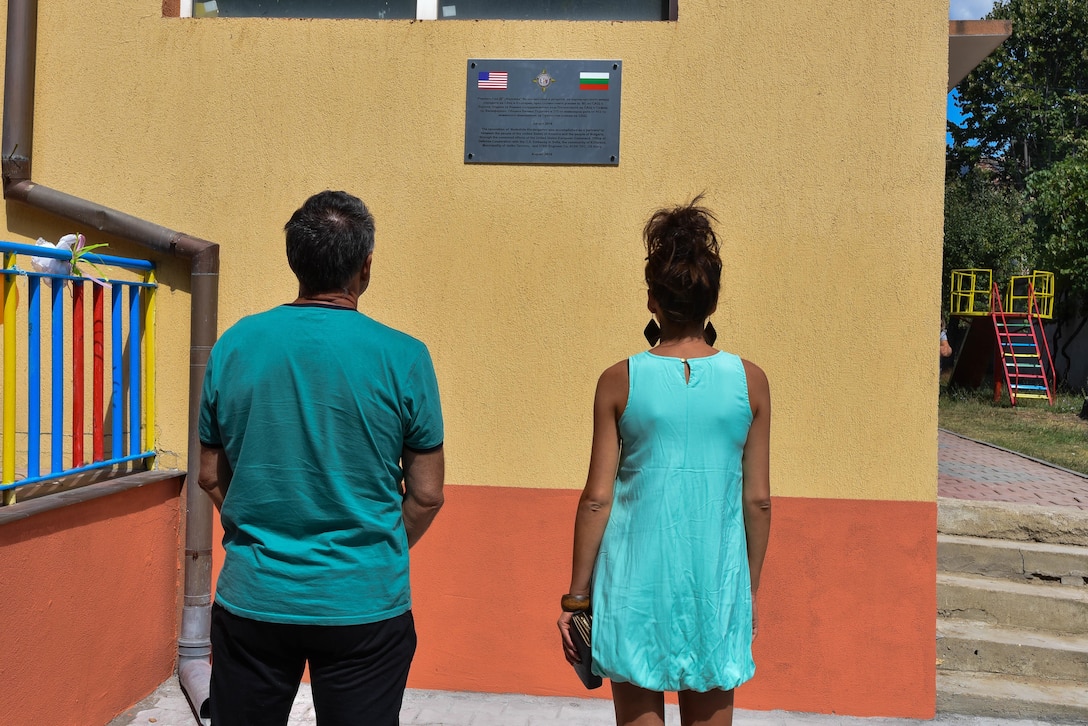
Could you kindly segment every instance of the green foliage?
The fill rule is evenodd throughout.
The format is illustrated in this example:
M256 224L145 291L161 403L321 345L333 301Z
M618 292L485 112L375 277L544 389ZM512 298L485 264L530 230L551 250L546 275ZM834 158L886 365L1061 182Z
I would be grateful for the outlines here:
M1073 299L1088 300L1088 157L1074 154L1045 169L1034 172L1027 181L1031 204L1038 228L1042 266L1056 272L1058 288L1065 290Z
M953 128L954 153L950 155L957 163L977 161L981 157L1001 158L1007 178L1021 189L1033 170L1047 168L1065 158L1088 134L1088 3L1083 0L997 0L989 18L1012 20L1013 34L959 85L960 108L966 116L963 130Z
M965 114L964 128L951 127L953 145L948 152L949 191L946 195L946 271L959 265L959 258L988 259L1002 271L1022 266L1056 271L1057 293L1064 304L1058 315L1067 315L1088 310L1088 0L997 0L989 18L1012 20L1013 34L958 85L960 110ZM982 165L995 170L990 181L1003 189L980 192L970 178ZM964 168L974 170L961 181L966 190L956 188ZM1010 204L1007 215L992 207L1003 203Z
M995 173L976 167L965 174L953 177L946 182L945 198L944 250L942 299L947 308L951 269L984 268L993 270L995 280L1005 281L1012 275L1030 271L1035 263L1033 244L1033 226L1027 215L1027 198L1024 193L1001 183Z

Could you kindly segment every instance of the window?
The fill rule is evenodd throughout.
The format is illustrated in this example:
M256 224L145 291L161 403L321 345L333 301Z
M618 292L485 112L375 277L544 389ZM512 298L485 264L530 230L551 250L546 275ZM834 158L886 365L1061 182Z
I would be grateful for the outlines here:
M182 4L181 15L200 17L269 17L403 19L501 19L524 20L558 19L563 20L675 20L675 0L192 0Z

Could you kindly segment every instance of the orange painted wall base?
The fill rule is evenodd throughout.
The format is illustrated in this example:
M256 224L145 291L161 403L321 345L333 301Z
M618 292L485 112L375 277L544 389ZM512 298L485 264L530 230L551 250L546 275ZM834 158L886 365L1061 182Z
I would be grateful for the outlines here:
M157 688L173 671L176 653L179 571L179 479L164 481L41 514L0 526L0 595L3 601L3 624L0 635L0 719L7 726L83 726L106 723Z
M776 498L773 507L772 538L759 596L760 632L755 648L757 677L737 690L738 708L931 719L935 711L936 503ZM420 642L408 685L414 688L555 695L611 697L608 687L587 693L561 656L557 626L559 596L567 589L577 491L461 486L449 486L446 507L412 554L414 611Z
M774 498L771 542L759 595L760 633L755 645L756 677L736 691L739 708L867 716L933 718L936 698L936 503L800 498ZM420 640L408 687L426 689L610 698L609 687L586 692L561 655L556 624L560 596L568 587L574 516L579 491L452 485L446 487L446 504L431 529L412 552L413 608ZM216 571L222 554L217 546Z

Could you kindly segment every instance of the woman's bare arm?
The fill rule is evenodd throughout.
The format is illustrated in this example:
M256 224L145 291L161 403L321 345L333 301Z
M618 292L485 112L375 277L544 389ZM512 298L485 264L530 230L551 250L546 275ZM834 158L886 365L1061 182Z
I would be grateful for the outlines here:
M748 361L743 362L748 383L749 399L753 414L753 419L743 453L743 508L753 603L759 587L761 574L768 544L771 520L770 463L770 438L771 400L768 380L762 369Z
M599 380L594 401L592 449L587 481L580 499L576 517L572 574L569 592L575 595L588 595L593 567L610 513L619 452L618 418L626 401L628 384L627 363L623 361L605 371Z
M594 400L592 449L587 481L579 501L576 515L571 580L568 592L573 595L589 595L594 564L610 514L614 483L619 457L619 442L618 420L626 404L628 393L628 376L627 361L623 361L606 370L599 379ZM569 635L569 613L564 613L559 622L567 659L573 663L578 659Z

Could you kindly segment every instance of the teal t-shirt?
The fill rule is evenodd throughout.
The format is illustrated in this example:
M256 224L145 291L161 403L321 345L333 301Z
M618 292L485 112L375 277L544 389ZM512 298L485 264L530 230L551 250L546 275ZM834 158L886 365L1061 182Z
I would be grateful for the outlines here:
M402 450L429 451L443 444L443 427L437 381L425 344L351 309L319 305L285 305L243 319L226 331L212 350L205 375L199 425L200 441L206 446L223 448L234 473L221 512L225 561L216 586L216 602L237 615L266 622L324 625L355 625L393 618L411 609L408 546L402 518Z

